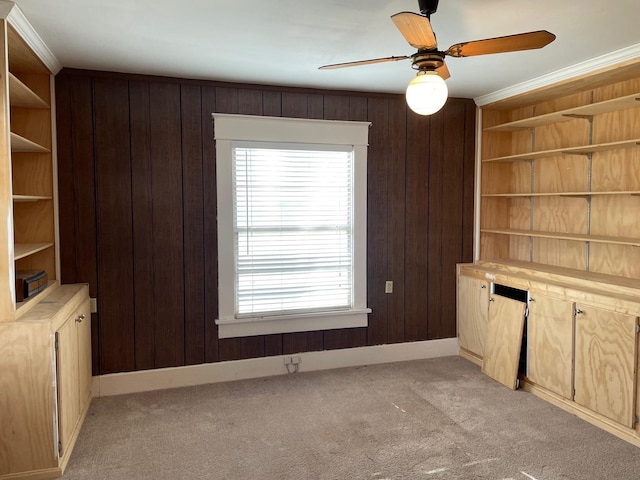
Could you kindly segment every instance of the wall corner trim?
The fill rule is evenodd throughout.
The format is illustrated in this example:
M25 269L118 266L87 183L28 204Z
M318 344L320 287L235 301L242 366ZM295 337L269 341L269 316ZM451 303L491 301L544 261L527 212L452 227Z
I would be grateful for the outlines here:
M443 339L371 346L354 348L290 354L269 357L168 368L102 375L93 378L93 396L98 397L172 388L177 388L205 384L288 374L284 359L291 356L299 357L299 373L338 368L371 365L458 355L458 338Z
M549 86L563 81L570 80L583 75L590 74L606 68L610 68L614 65L619 64L640 58L640 44L635 44L573 65L509 87L484 95L474 98L474 100L478 106L484 106L541 88Z

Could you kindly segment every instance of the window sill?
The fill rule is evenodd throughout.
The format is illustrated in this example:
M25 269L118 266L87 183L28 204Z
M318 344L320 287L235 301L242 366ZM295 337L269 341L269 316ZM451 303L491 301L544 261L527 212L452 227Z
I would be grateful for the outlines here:
M268 317L255 317L238 319L234 318L226 319L216 319L215 323L219 326L218 338L228 338L285 333L302 332L360 327L368 327L368 314L372 312L370 308L352 310L294 315L287 315Z

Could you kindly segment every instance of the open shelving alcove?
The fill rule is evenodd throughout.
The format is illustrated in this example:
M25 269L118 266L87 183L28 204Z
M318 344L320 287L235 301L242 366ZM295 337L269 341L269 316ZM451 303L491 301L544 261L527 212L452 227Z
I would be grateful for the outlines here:
M56 257L56 238L55 167L52 105L52 72L26 43L17 30L22 25L9 22L5 24L7 39L7 70L8 86L9 152L11 163L11 181L14 254L13 270L42 270L46 272L49 281L54 287L58 279L58 263ZM18 302L15 307L17 317L24 313L27 302Z

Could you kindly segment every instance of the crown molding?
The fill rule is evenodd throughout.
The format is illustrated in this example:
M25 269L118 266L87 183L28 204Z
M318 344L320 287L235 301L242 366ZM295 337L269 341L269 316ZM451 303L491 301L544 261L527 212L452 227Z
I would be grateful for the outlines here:
M0 13L17 32L26 43L40 59L53 75L57 74L62 68L61 64L29 22L20 9L14 2L4 1L0 5Z
M550 86L560 82L570 80L588 74L592 74L600 70L610 68L617 64L640 58L640 44L636 44L594 58L527 81L484 95L474 98L476 105L482 106L500 101L544 87Z

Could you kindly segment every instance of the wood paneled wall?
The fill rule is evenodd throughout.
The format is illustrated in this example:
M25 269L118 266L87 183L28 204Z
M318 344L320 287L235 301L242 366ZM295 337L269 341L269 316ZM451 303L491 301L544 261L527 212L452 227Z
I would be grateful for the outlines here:
M272 87L93 72L66 69L56 76L56 90L62 283L89 282L91 295L98 298L98 314L93 315L94 375L312 351L452 337L456 336L455 264L472 261L475 106L472 100L451 98L441 113L425 118L408 111L403 96ZM372 310L367 328L222 339L217 338L217 259L215 154L211 112L372 122L368 159L368 303ZM384 294L385 280L394 280L394 294Z

